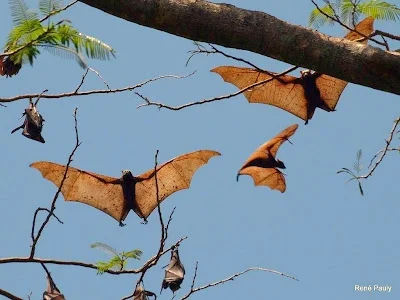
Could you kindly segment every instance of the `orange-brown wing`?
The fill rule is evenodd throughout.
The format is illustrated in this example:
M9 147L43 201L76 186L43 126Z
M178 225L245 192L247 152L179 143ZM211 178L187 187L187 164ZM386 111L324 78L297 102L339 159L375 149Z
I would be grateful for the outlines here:
M243 169L238 172L242 175L248 175L252 177L254 182L254 186L267 186L274 190L279 190L282 194L286 189L286 185L284 176L278 169L274 168L266 168L251 166Z
M285 129L273 138L262 145L258 148L257 147L256 152L270 153L273 157L275 157L278 151L279 147L293 135L296 131L298 127L298 124L293 124Z
M282 109L299 117L304 120L307 120L307 102L302 85L297 83L299 79L289 75L284 75L279 77L279 79L274 79L263 84L258 85L243 93L250 103L259 103L268 104ZM221 76L225 82L228 82L234 85L240 89L242 89L259 82L265 81L274 78L270 75L253 69L230 66L221 66L210 70ZM272 75L276 75L276 73L271 73Z
M221 155L218 152L209 150L200 150L178 156L158 167L157 172L157 178L159 197L159 201L161 202L176 191L189 188L193 175L199 168L207 163L212 157ZM145 220L157 206L156 182L154 175L154 168L136 177L144 180L136 183L135 194L137 205Z
M343 91L348 82L323 74L316 79L316 84L319 89L321 97L330 109L334 110ZM373 28L374 18L368 17L359 23L355 28L356 31L368 36L373 32ZM355 32L351 31L343 38L353 41L362 38L362 36ZM365 41L359 42L365 45L367 44L368 40L363 40Z
M125 217L129 210L125 206L123 191L121 185L116 183L118 179L69 167L66 179L61 190L65 201L74 201L83 203L89 205L102 211L119 221ZM66 166L44 161L32 163L30 166L40 171L43 177L54 183L59 188L66 169Z

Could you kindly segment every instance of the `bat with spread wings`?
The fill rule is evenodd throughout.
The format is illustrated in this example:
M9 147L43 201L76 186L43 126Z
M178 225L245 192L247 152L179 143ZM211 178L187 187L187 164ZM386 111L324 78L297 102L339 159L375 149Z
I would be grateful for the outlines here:
M259 82L265 82L250 89L244 92L245 96L250 103L257 103L268 104L282 109L304 120L306 125L312 117L317 107L329 112L334 111L340 97L348 82L330 76L309 70L301 71L301 78L288 75L279 75L276 73L248 68L244 68L231 66L221 66L210 70L221 76L225 82L231 83L240 89L243 89ZM373 32L373 24L374 20L371 16L362 21L355 27L355 31L352 31L343 38L353 41L357 41L363 44L367 44L367 40L363 40L363 37L359 33L368 36Z
M295 123L284 130L272 139L262 145L253 152L239 171L237 175L237 182L240 175L248 175L252 177L255 185L258 186L266 186L278 190L283 193L286 189L286 185L285 178L282 172L277 169L279 168L284 169L286 168L283 162L275 158L278 151L279 147L293 135L299 126Z
M174 293L179 289L184 279L185 271L185 269L179 258L178 248L176 248L171 251L171 258L170 262L166 268L165 271L165 277L162 283L162 285L161 291L163 290L162 289L166 289L169 287L173 292Z
M69 166L66 178L62 185L61 192L63 194L65 201L76 201L89 205L102 211L115 219L123 226L123 222L131 209L141 218L146 222L148 217L157 206L169 196L175 192L180 190L189 188L193 175L199 168L207 163L213 157L221 154L211 150L200 150L193 152L181 155L157 167L157 172L152 169L138 176L133 176L130 171L123 171L122 178L116 178L85 171L75 168ZM66 170L66 166L50 162L42 161L33 163L30 166L40 171L43 177L54 183L59 188ZM155 172L157 177L158 189L158 200L156 187Z

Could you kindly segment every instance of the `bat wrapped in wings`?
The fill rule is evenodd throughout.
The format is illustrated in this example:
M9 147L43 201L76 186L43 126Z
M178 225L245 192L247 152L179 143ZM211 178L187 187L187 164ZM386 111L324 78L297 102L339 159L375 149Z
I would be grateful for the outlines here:
M295 123L284 130L272 139L262 145L253 152L238 172L237 177L237 182L240 175L248 175L252 177L255 185L258 186L266 186L278 190L283 193L286 189L286 185L285 178L281 171L277 168L285 169L286 168L283 162L275 158L278 151L279 147L293 135L299 126Z
M145 290L143 286L141 284L137 286L133 295L133 300L148 300L150 296L151 297L154 297L154 300L158 299L157 298L157 297L153 292Z
M30 139L35 140L42 143L46 143L41 134L43 126L44 119L38 111L35 104L34 105L31 98L29 102L29 107L27 108L23 114L25 117L24 123L20 126L14 129L11 133L13 133L20 129L24 129L23 130L22 134L26 137Z
M122 178L116 178L85 171L75 168L69 166L66 178L62 185L61 191L66 201L76 201L89 205L102 211L115 219L123 226L123 222L131 209L141 218L146 222L147 218L158 205L160 203L173 193L180 190L189 188L193 175L198 169L209 161L213 157L221 154L211 150L200 150L193 152L181 155L157 167L157 171L154 172L154 168L138 176L133 176L130 171L123 171ZM66 166L50 162L43 161L34 163L29 166L40 171L43 177L54 183L59 188L61 184L66 170ZM157 178L158 188L158 200L157 194L155 172Z
M317 107L329 112L334 110L343 91L347 84L347 82L330 76L309 70L301 71L301 78L288 75L280 75L276 73L248 68L244 68L231 66L221 66L210 70L221 76L225 82L229 82L240 89L243 89L259 82L264 82L244 92L245 96L250 103L257 103L268 104L282 109L304 120L306 125L312 117ZM353 41L359 41L363 44L367 44L367 40L362 37L359 33L368 36L373 32L373 25L374 20L371 16L360 22L354 29L343 38Z
M164 289L170 288L173 292L174 293L179 289L184 279L185 271L184 267L180 260L179 255L178 248L176 248L171 250L171 258L170 262L166 268L165 271L165 277L162 283L162 286L161 291Z
M65 298L63 294L59 291L51 277L52 276L47 276L47 288L45 292L43 294L43 300L65 300Z

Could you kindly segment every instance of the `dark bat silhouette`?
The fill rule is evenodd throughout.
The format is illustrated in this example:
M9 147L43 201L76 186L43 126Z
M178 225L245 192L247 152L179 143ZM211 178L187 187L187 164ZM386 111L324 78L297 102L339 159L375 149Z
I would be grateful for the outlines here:
M245 96L250 103L259 103L268 104L282 109L304 120L306 125L312 117L317 107L329 112L334 110L345 87L347 82L330 76L309 70L301 71L301 78L288 75L281 75L273 79L278 73L266 71L262 71L255 69L230 66L221 66L210 70L221 76L225 82L229 82L240 89L243 89L256 83L269 80L269 81L254 87L244 92ZM373 25L374 19L370 17L360 22L354 29L363 35L368 36L373 32ZM353 41L359 41L360 43L367 44L367 40L360 41L361 35L352 31L343 38Z
M51 277L49 276L47 276L47 288L45 292L43 294L43 300L65 300L64 294L63 296L54 283Z
M8 56L7 56L3 58L0 58L0 74L1 76L12 77L12 76L17 74L21 68L23 66L19 63L14 63L10 57Z
M275 158L279 147L293 135L298 127L295 123L284 130L272 139L262 145L253 152L239 171L237 175L237 182L240 175L248 175L252 177L256 186L266 186L278 190L283 193L286 189L285 177L277 168L285 169L286 168L283 162Z
M171 258L170 262L166 268L165 271L165 277L162 283L162 285L161 291L163 290L162 289L166 289L169 287L173 292L174 293L179 289L184 279L185 271L184 267L180 260L178 250L178 248L176 248L171 251Z
M221 154L211 150L200 150L193 152L181 155L157 167L157 177L159 198L157 201L157 193L154 168L136 177L129 171L123 171L122 178L116 178L85 171L71 167L69 167L66 179L62 187L61 191L64 197L65 201L76 201L89 205L102 211L115 219L123 226L122 222L127 216L131 208L141 218L146 222L147 218L156 207L169 196L175 192L180 190L189 188L193 175L199 168L207 163L213 157ZM43 161L34 163L29 166L40 171L43 177L54 183L59 188L65 172L66 166L50 162Z
M23 130L22 134L26 137L30 139L35 140L42 143L46 143L41 134L43 126L44 119L38 111L35 105L33 104L32 99L30 99L29 106L25 111L23 114L23 117L25 114L25 119L23 124L20 126L11 131L11 134L15 132L20 129L24 129Z
M157 298L156 294L155 294L152 292L145 290L142 285L138 285L136 288L134 293L133 296L134 299L132 300L148 300L148 297L154 297L154 300L158 299Z

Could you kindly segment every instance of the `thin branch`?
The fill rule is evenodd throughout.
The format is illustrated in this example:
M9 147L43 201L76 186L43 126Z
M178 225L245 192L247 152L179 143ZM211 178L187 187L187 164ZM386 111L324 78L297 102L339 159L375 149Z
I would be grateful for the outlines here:
M394 124L387 140L385 140L386 144L384 149L383 149L377 153L377 154L381 153L379 158L375 163L374 165L367 174L361 176L357 176L358 179L365 179L371 176L376 169L383 160L383 159L389 150L390 149L389 147L392 141L396 131L396 129L400 122L400 117L398 117L394 122ZM377 156L376 154L372 160L369 167L371 166L372 162ZM393 149L397 150L396 148Z
M10 257L6 258L0 258L0 264L19 263L39 263L59 265L73 266L87 268L92 269L98 271L96 264L89 263L77 261L71 261L51 259L44 259L36 257L30 258L32 257ZM137 274L142 273L145 268L149 268L149 266L154 260L157 256L153 256L141 267L137 269L127 269L119 271L110 270L106 270L103 272L114 275L127 274ZM160 257L169 252L180 244L184 240L188 237L182 237L175 243L169 247L163 250L163 251L160 255Z
M239 95L255 87L269 82L294 70L299 67L295 66L281 73L274 75L270 78L263 81L258 82L248 86L238 91L231 94L205 99L200 101L192 102L179 106L173 107L175 106L164 105L166 104L151 101L150 99L136 92L134 93L146 102L136 107L139 108L146 106L157 106L159 109L164 108L175 111L183 109L191 106L203 104L226 99Z
M57 14L68 9L68 8L72 6L78 2L78 0L76 0L74 1L62 8L61 9L50 12L51 13L40 20L41 23L49 18L53 15Z
M59 223L63 224L63 222L50 210L46 208L39 208L41 207L37 208L34 214L34 216L32 224L31 232L31 236L32 242L35 238L34 233L36 225L36 221L38 213L41 211L46 211L51 215L56 218Z
M84 82L87 75L88 75L89 69L90 68L86 68L86 70L84 74L83 76L82 74L82 78L80 83L75 90L74 93L77 93L82 86Z
M73 157L76 151L80 145L81 144L79 140L77 116L77 109L75 109L74 112L75 134L76 138L76 142L74 147L70 155L69 156L65 171L59 187L52 201L50 211L42 224L39 229L36 235L32 234L31 239L32 237L32 243L30 255L30 258L33 258L35 254L36 246L40 238L43 231L53 215L54 210L56 209L55 205L62 188L67 177L68 170L71 163L72 163ZM34 233L34 225L33 223L32 232L33 233ZM34 222L35 222L36 215L37 213L35 211L35 215Z
M93 90L81 92L76 91L59 94L42 95L41 98L44 99L55 99L69 97L78 96L82 96L94 94L101 94L118 93L127 91L131 91L135 89L139 88L151 82L166 78L182 79L193 75L195 72L189 73L191 74L181 76L175 75L165 75L154 78L149 79L139 84L122 88L114 89L108 90L110 89L102 90ZM22 99L36 98L41 94L27 94L23 95L20 95L8 98L0 98L0 103L4 103L13 102Z
M110 91L111 90L110 86L108 84L103 78L98 71L93 68L89 67L86 68L91 71L97 75L103 82L107 87Z
M0 295L1 295L9 299L14 300L23 300L23 299L16 296L2 289L0 289Z
M374 30L376 31L372 34L374 35L378 35L393 39L394 40L400 41L400 36L391 34L380 30Z
M235 278L240 276L248 272L253 271L257 271L255 270L269 272L284 276L294 280L298 281L298 279L290 275L274 270L264 268L256 267L251 267L253 268L248 268L247 270L237 273L219 281L202 286L195 288L191 287L191 290L184 296L180 299L183 300L189 298L193 293L212 287L222 284L223 284L229 281L233 281L234 279Z

